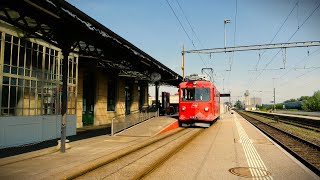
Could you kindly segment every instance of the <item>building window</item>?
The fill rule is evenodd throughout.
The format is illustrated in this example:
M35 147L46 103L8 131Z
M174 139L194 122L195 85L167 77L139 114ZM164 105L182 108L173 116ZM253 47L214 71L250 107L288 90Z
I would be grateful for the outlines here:
M115 85L117 85L115 80L113 79L112 79L108 81L108 96L107 107L107 111L115 111L116 99L116 92L117 86Z
M37 43L33 40L28 40L16 37L9 34L2 33L3 40L2 38L0 44L4 43L4 50L2 55L3 60L0 64L3 64L3 71L1 75L2 82L0 82L3 91L0 90L1 115L4 116L46 115L61 114L61 91L62 83L60 80L62 76L61 68L61 51L57 48L45 43ZM77 63L78 59L74 54L69 54L69 66L71 66L71 74L69 71L68 96L68 114L75 114L76 101L75 101L77 78Z

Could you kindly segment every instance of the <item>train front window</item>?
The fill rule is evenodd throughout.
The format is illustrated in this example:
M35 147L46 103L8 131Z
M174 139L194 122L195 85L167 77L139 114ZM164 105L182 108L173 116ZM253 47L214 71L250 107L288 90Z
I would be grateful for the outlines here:
M210 99L210 89L208 88L182 88L181 91L181 100L184 101L209 101Z

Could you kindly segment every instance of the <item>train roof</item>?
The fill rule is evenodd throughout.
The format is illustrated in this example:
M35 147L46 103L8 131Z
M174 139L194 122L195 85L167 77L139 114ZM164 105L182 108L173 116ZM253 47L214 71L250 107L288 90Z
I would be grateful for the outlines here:
M198 74L200 75L196 74L191 74L193 75L187 76L184 78L184 82L193 81L210 81L210 77L209 79L208 75L204 74Z

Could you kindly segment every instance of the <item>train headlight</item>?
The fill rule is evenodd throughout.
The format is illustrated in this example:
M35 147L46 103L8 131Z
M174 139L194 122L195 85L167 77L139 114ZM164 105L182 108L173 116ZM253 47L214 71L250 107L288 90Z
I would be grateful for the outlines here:
M184 105L182 108L182 111L185 111L186 109L186 107Z
M205 106L204 111L208 112L206 111L209 111L209 109L210 108L206 107Z

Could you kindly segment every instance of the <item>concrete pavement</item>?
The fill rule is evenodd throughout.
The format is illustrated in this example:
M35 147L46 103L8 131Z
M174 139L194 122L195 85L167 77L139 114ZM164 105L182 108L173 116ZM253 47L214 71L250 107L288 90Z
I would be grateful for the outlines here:
M125 132L124 130L119 136L113 136L105 135L72 142L70 142L71 148L62 153L54 147L32 152L10 157L0 159L0 179L63 179L79 171L82 171L93 166L116 156L120 153L124 153L133 149L141 143L145 143L147 141L152 141L153 138L160 138L155 136L163 131L167 128L172 128L172 124L176 124L177 119L164 117L157 117L141 123L138 126L130 128L129 135L124 136ZM139 133L143 133L142 137ZM133 134L134 132L138 134Z

